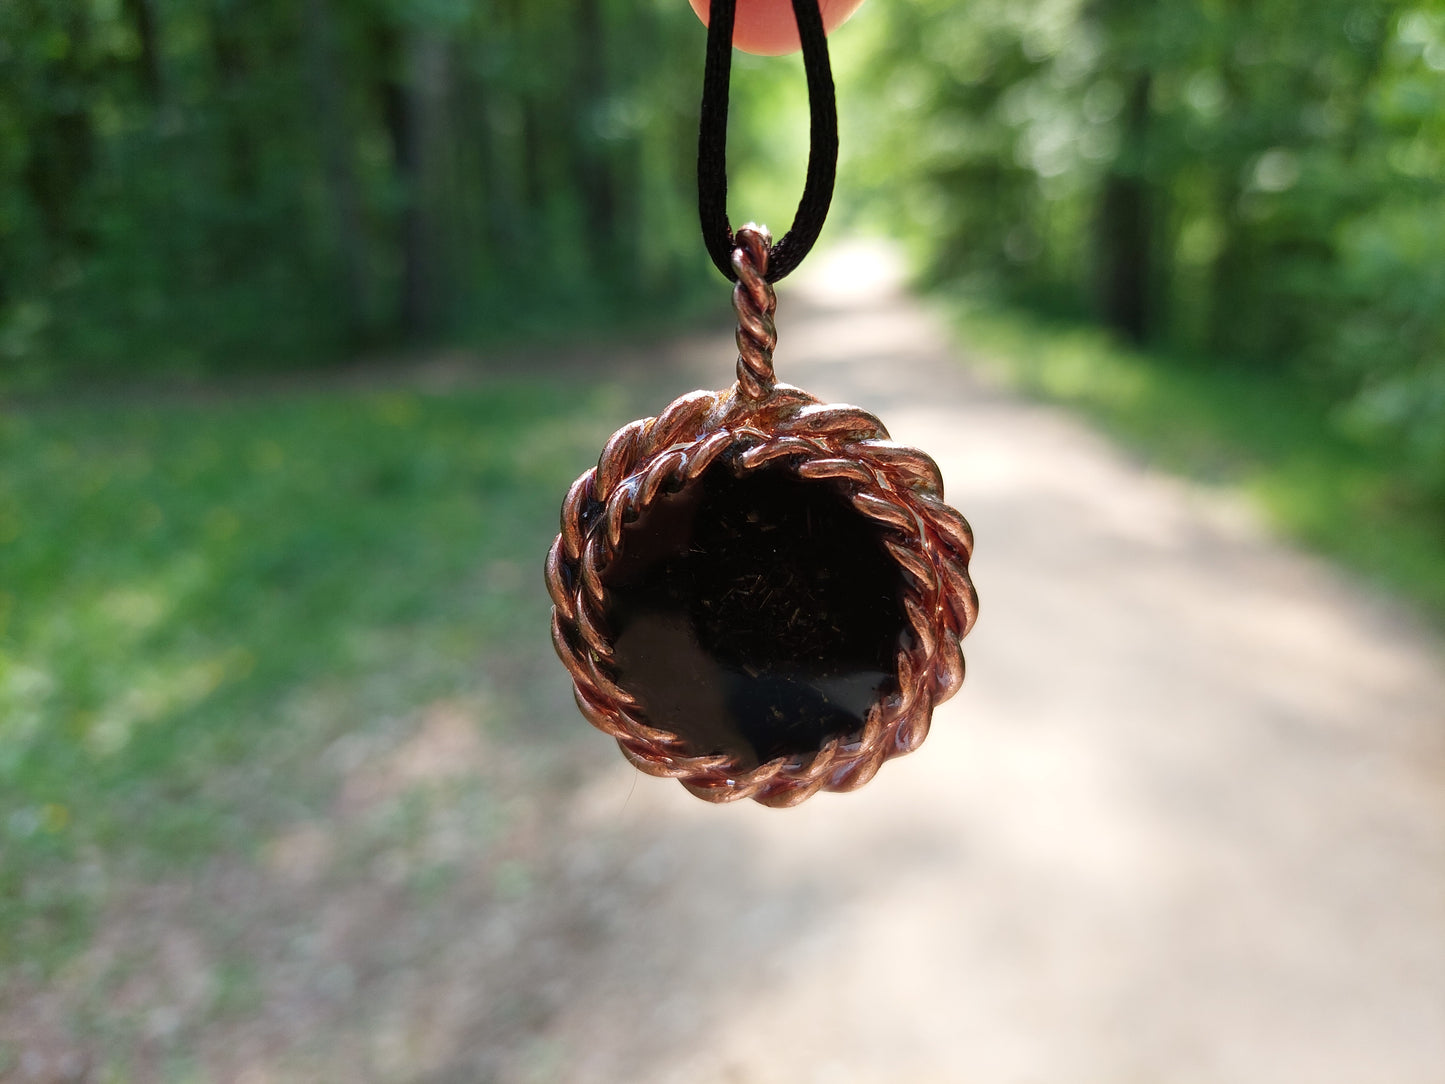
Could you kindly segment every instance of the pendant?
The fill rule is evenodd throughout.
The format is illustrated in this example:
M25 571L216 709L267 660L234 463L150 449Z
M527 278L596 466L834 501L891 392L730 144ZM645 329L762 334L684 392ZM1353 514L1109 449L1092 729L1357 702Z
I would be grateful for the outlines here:
M561 507L561 529L545 562L555 649L572 676L577 705L591 724L615 738L627 760L646 774L676 778L693 794L715 803L748 797L771 806L793 806L820 790L851 790L871 780L885 759L917 749L928 733L933 707L956 693L965 675L960 643L977 618L977 597L968 574L973 535L962 515L944 503L939 468L925 452L893 443L878 418L854 406L827 404L774 378L775 293L765 278L770 241L765 228L749 226L737 231L732 257L738 346L737 383L723 391L695 391L678 398L655 417L632 421L609 438L597 464L574 482Z

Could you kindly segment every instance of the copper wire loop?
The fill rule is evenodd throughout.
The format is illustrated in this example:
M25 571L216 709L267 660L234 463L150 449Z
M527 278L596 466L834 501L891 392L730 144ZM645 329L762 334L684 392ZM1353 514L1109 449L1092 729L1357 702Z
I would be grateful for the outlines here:
M562 504L561 529L546 559L545 580L554 605L551 638L572 679L577 704L589 723L615 738L626 759L646 774L676 778L692 793L714 803L750 798L771 806L794 806L820 790L849 791L869 781L887 758L916 750L928 733L933 708L956 693L965 676L960 642L976 621L978 601L967 570L974 540L967 521L944 501L940 470L927 453L892 442L879 419L856 407L824 403L791 385L776 383L772 366L774 293L766 282L767 232L751 226L739 230L733 261L740 278L733 297L738 313L738 382L727 391L694 391L675 400L659 416L630 422L610 438L597 463L574 483ZM896 666L897 690L871 707L860 735L829 740L816 753L781 757L744 770L728 756L695 754L678 735L652 724L638 700L617 683L603 575L623 544L623 529L662 494L688 485L722 457L739 476L768 464L780 465L807 479L830 479L849 496L856 510L886 531L885 545L904 575L903 609L911 635L901 637Z

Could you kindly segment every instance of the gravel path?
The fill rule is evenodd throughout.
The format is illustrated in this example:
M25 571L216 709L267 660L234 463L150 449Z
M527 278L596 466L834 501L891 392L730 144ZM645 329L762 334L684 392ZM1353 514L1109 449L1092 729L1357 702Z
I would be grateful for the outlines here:
M570 843L558 870L563 899L585 883L592 937L569 958L567 987L527 1070L568 1081L1394 1082L1445 1081L1445 661L1440 640L1333 569L1275 542L1234 498L1148 471L1069 415L987 388L951 355L938 322L890 288L886 254L853 248L805 283L781 287L779 377L880 414L896 438L931 451L976 534L982 620L966 644L970 675L961 694L938 712L929 742L852 796L821 795L794 811L708 806L619 765L593 779L570 812ZM659 396L728 378L730 357L723 345Z

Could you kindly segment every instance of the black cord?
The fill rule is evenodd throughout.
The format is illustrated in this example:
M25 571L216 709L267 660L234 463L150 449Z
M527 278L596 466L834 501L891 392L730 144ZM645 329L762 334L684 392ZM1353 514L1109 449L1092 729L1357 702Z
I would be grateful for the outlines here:
M829 209L836 173L838 142L835 96L819 0L791 0L801 41L809 98L810 120L810 147L805 185L791 229L770 250L766 280L776 283L799 265L819 236ZM698 150L698 203L704 243L715 265L730 281L737 281L731 263L733 236L727 213L726 145L732 44L736 0L711 0Z

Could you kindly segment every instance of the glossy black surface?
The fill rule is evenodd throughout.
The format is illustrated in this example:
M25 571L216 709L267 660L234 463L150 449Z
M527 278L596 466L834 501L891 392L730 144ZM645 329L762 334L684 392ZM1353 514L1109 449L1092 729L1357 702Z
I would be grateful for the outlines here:
M604 577L620 684L640 699L649 719L685 737L694 754L727 753L745 767L777 757L814 751L830 737L858 731L871 705L896 686L896 652L905 625L901 604L902 572L882 545L879 527L856 512L833 482L804 480L782 467L766 468L739 478L721 461L681 492L658 497L644 515L625 529L619 553Z

